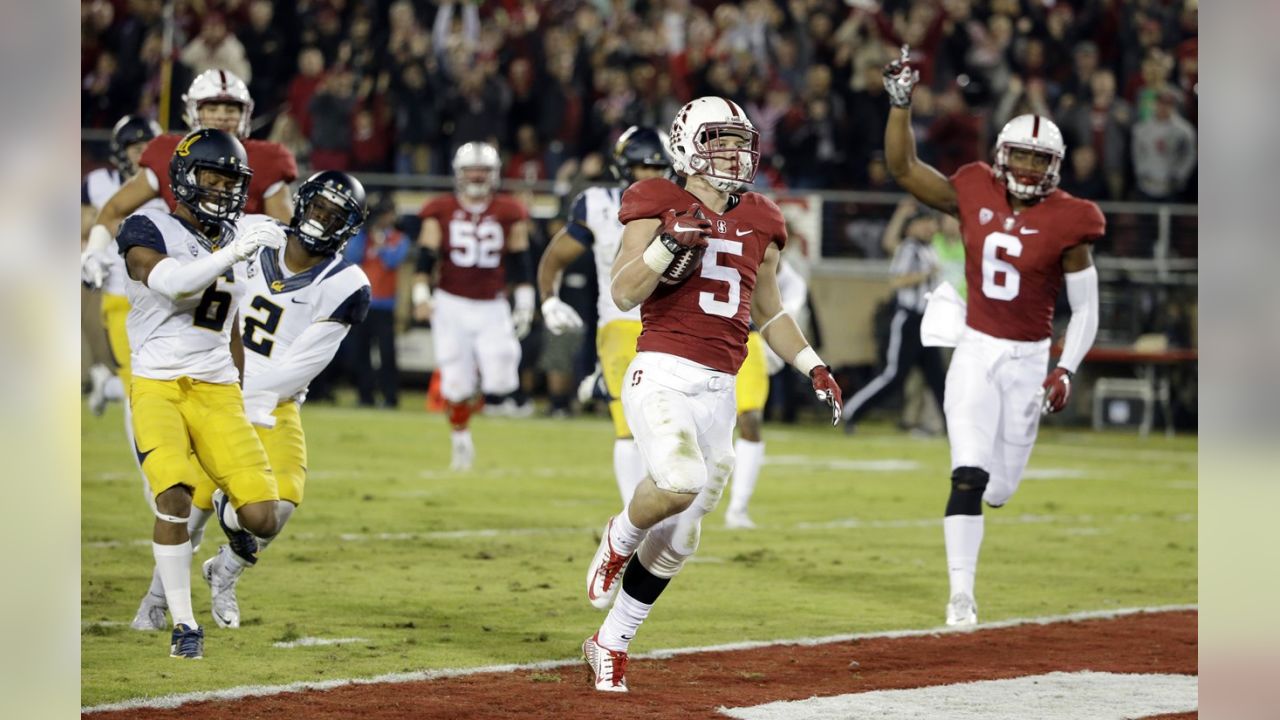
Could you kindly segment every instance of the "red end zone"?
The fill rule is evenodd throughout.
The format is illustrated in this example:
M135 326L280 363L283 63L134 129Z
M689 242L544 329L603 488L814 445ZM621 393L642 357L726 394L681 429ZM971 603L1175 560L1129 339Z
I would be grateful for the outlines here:
M662 659L634 659L628 670L630 695L599 694L589 686L585 664L540 671L489 673L418 682L343 686L332 690L288 693L230 701L192 703L169 709L142 708L84 716L104 720L116 718L231 720L270 718L397 720L412 718L546 718L603 717L620 710L625 716L679 720L725 717L716 708L740 708L778 701L1014 678L1057 672L1087 671L1132 674L1197 675L1197 611L1135 613L1121 617L899 638L877 638L809 646L784 645L748 650L693 653ZM1158 715L1163 720L1194 718L1192 713Z

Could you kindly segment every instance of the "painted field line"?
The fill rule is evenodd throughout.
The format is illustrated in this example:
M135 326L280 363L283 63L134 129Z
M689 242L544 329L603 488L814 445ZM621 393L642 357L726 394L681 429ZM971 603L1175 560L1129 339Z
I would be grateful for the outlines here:
M248 685L216 690L138 698L81 708L82 714L148 708L173 708L193 702L228 701L305 691L325 691L349 685L394 684L469 676L486 673L500 673L548 670L577 665L583 661L578 658L525 663L393 673L370 677L296 682L278 685ZM632 660L663 659L677 656L703 653L748 650L790 645L799 646L812 646L872 639L892 639L975 632L1031 625L1047 625L1064 622L1099 619L1111 619L1135 614L1173 612L1198 610L1198 604L1188 604L1140 608L1088 611L1050 617L1014 619L984 623L975 628L949 628L945 627L846 634L809 638L741 642L706 646L658 650L630 656Z
M276 648L285 649L291 649L301 647L309 647L361 643L369 642L369 639L356 637L350 638L322 638L306 636L293 641L281 642L275 642L271 645Z
M492 528L415 532L347 533L329 535L306 532L292 535L292 539L300 541L380 542L395 541L481 539L554 536L586 534L600 531L598 526L578 527L524 528ZM1066 516L1033 514L999 515L994 513L987 516L990 523L997 525L1076 524L1108 522L1140 523L1152 520L1170 520L1174 522L1194 522L1197 517L1194 513L1166 516L1135 514L1113 515L1072 515ZM820 522L802 522L787 526L762 525L758 530L789 531L810 531L840 529L894 529L939 527L944 523L941 517L928 518L873 520L863 520L856 518L844 518ZM127 541L108 540L84 542L82 547L108 549L124 546L151 547L152 541L146 538Z

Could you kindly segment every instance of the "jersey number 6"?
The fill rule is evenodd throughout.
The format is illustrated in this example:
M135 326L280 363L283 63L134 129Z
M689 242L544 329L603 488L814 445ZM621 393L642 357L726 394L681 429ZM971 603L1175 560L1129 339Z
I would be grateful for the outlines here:
M1023 247L1021 240L1014 236L999 232L993 232L986 237L983 248L982 277L982 290L984 295L992 300L1011 301L1018 295L1020 288L1020 274L1014 265L998 257L997 251L1002 249L1007 257L1020 257Z

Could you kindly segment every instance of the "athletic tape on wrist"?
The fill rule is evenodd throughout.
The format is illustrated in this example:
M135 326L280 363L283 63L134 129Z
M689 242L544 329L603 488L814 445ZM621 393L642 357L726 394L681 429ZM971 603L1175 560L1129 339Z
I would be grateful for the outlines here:
M642 257L646 265L656 273L661 274L666 270L673 260L675 256L660 240L653 240L645 250Z
M825 366L825 364L811 346L805 346L796 356L792 364L799 370L807 376L816 367Z

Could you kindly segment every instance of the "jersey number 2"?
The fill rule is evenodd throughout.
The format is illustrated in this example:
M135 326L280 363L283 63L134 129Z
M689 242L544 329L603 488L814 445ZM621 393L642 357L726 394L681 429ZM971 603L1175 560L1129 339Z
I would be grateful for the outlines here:
M256 310L266 310L265 318L245 317L244 326L243 343L244 347L266 357L270 356L275 342L269 337L277 331L283 311L281 307L271 302L262 296L256 296L251 303L251 307ZM264 337L257 337L256 334L259 329Z
M731 318L738 313L741 297L741 275L737 269L715 263L720 254L742 256L743 246L742 242L716 238L708 238L708 247L702 261L700 274L703 278L725 282L728 286L728 300L718 300L715 293L704 291L699 293L699 306L705 313L722 317Z
M501 225L491 221L476 223L464 220L450 221L449 232L450 258L454 265L462 267L495 268L499 266L504 242Z
M1002 249L1007 257L1020 257L1023 247L1021 240L1015 236L1000 232L993 232L986 237L983 248L982 277L983 275L982 290L984 295L992 300L1011 301L1018 295L1020 288L1020 274L1014 265L998 257L997 251Z

